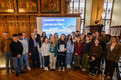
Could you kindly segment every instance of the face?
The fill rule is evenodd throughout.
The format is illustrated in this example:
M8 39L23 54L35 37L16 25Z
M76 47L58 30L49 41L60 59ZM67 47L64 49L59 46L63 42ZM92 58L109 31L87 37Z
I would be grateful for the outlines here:
M112 43L115 43L116 42L116 38L113 37L111 40Z
M66 35L61 35L61 40L64 40L65 36Z
M35 36L33 33L31 36L34 40Z
M43 36L46 36L45 32L44 34L43 32Z
M51 35L50 33L49 37L53 36Z
M18 40L18 37L13 37L13 40L16 41Z
M4 38L7 38L9 36L8 33L3 33Z
M102 35L105 35L105 32L101 32Z
M76 34L74 33L73 31L72 35Z
M34 33L37 34L37 29L34 29Z
M24 33L22 33L23 37L25 37L27 35Z
M84 36L82 35L80 37L82 41L84 38Z
M53 42L54 41L54 37L51 36L51 41Z
M90 35L90 39L94 38L92 37L94 36Z
M99 41L97 40L95 40L95 44L99 44Z
M76 32L78 36L79 33L80 32Z
M69 35L69 41L71 39L71 35Z
M89 41L91 39L88 37L86 37L86 41Z
M40 40L43 41L43 37L41 37Z
M22 40L23 38L23 36L19 36L19 39Z
M48 38L46 38L45 41L45 43L48 43Z
M94 34L97 36L100 34L97 32Z
M56 34L53 36L56 38L58 38L58 35Z

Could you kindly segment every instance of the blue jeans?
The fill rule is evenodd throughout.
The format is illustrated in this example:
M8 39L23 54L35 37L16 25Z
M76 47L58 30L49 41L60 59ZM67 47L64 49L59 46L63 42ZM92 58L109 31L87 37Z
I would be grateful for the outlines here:
M66 61L67 59L66 64L69 65L70 65L72 60L73 53L67 53Z
M23 67L23 59L25 62L26 67L29 67L28 55L29 54L22 54L22 60L23 58L22 63L22 69Z
M13 60L14 58L14 63L16 71L17 72L21 71L20 72L22 71L22 61L23 63L22 55L20 58L14 57Z
M9 52L5 52L4 55L5 55L6 65L7 72L9 73L9 60L10 62L10 66L12 71L13 69L13 61L12 54Z

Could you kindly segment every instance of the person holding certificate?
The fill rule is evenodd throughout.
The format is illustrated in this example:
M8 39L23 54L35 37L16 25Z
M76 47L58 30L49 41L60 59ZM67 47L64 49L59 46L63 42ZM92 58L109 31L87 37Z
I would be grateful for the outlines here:
M59 38L58 47L58 55L59 67L58 71L61 71L61 67L63 67L62 71L65 71L65 63L66 49L66 43L65 36L66 35L62 34L60 40Z

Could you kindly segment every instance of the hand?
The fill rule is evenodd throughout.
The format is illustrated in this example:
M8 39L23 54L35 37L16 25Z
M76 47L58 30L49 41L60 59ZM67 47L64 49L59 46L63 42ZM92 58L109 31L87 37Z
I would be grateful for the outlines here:
M66 51L66 48L63 50Z
M89 58L89 56L86 57Z
M25 54L28 54L28 52L25 52Z
M75 55L78 55L78 53L75 53Z
M119 61L114 61L117 63Z
M57 51L60 52L60 50Z
M71 51L68 52L71 54Z
M92 58L93 62L95 59L93 56Z
M31 53L28 54L31 55Z
M17 58L20 58L22 56L19 54L18 53Z

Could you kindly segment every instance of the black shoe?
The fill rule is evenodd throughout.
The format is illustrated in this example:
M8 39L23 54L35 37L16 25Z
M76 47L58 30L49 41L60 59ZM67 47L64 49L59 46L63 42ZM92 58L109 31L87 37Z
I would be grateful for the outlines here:
M53 69L50 69L50 71L53 71Z
M80 69L80 67L77 67L77 69Z
M17 78L19 75L17 71L16 76Z
M52 70L55 71L55 69Z
M75 66L74 69L77 69L77 66Z
M25 71L20 71L20 73L25 73Z

